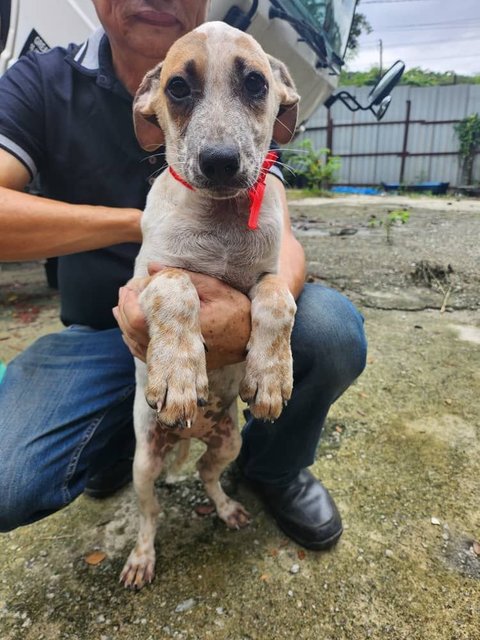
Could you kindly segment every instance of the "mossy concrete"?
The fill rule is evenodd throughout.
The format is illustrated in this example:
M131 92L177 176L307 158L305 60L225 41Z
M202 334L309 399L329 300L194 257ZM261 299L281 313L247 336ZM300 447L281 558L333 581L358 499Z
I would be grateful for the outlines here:
M465 308L440 314L439 309L406 310L390 299L391 310L374 308L363 273L353 265L343 270L348 291L364 311L370 347L367 371L332 409L313 470L333 492L344 519L345 533L334 551L322 553L304 551L281 534L256 498L241 484L233 470L224 476L229 492L243 501L255 517L251 527L232 533L214 516L198 517L194 508L205 498L198 480L190 472L186 480L172 487L160 482L158 489L163 508L157 538L157 576L153 584L137 594L123 590L117 578L135 537L136 511L131 487L105 502L82 497L62 511L38 523L0 536L0 638L7 640L111 639L154 640L168 638L227 640L360 640L365 638L401 640L480 640L480 562L472 543L480 538L480 366L479 321L475 298L469 295ZM0 318L0 359L10 358L23 340L56 326L52 310L55 299L41 308L34 326L17 324L8 308ZM345 240L329 238L318 241L316 263L348 257L347 245L365 241L358 235ZM293 207L339 225L352 225L352 212L332 203ZM94 567L84 560L94 550L105 552L105 559ZM469 274L478 276L479 262L472 254ZM381 234L371 234L369 242L384 243ZM7 296L10 290L7 278L0 289ZM389 273L388 253L379 252ZM453 260L444 246L444 260Z

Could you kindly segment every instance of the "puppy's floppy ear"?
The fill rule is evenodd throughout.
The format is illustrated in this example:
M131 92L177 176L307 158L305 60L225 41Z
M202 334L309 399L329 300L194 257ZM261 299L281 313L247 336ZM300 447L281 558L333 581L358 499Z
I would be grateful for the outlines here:
M298 103L300 98L296 91L295 85L287 68L284 63L272 56L268 55L268 57L273 74L276 89L280 102L280 106L274 126L272 139L281 144L288 143L292 138L294 134L296 126L298 114Z
M162 62L145 75L136 93L133 103L133 114L135 134L140 145L145 151L154 151L164 144L165 140L163 132L158 122L154 105L154 99L160 87L160 77Z

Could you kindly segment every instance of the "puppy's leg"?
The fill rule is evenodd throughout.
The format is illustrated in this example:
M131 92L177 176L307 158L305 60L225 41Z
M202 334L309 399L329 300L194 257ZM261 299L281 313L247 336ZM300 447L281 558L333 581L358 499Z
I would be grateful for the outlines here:
M244 527L250 523L251 517L242 504L228 497L223 490L220 483L220 476L229 463L237 457L241 447L241 438L235 423L227 412L220 419L209 434L201 439L207 444L207 449L197 463L199 474L208 496L215 505L218 516L224 521L229 528L237 529Z
M197 405L204 405L208 396L208 384L204 345L201 333L199 317L200 304L197 291L186 274L176 269L165 269L152 279L141 295L140 301L149 325L150 341L147 353L148 383L145 391L147 403L157 412L157 420L168 427L182 428L191 426L196 414Z
M165 480L166 484L174 484L182 480L187 476L181 476L181 471L186 461L187 461L190 449L190 439L180 439L177 446L171 456L168 462L167 473Z
M154 542L157 523L157 517L160 509L156 495L154 484L162 469L164 457L175 443L176 436L157 425L154 412L146 405L143 395L142 386L137 386L135 404L136 448L133 469L133 475L134 485L139 504L140 518L140 524L136 544L129 556L121 573L120 580L126 588L131 588L137 590L153 580L155 568L155 555Z
M296 307L293 297L286 285L278 275L268 274L262 278L249 294L252 300L252 330L247 348L246 373L240 387L240 397L249 404L252 414L257 418L273 420L279 417L284 404L290 399L293 385L293 367L290 340Z

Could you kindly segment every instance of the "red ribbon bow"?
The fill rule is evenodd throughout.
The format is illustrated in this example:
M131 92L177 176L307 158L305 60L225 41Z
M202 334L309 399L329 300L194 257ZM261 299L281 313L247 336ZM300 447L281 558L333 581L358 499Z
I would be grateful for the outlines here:
M250 208L250 213L247 227L252 230L257 229L258 223L258 219L264 195L266 184L266 176L271 167L276 161L278 157L277 153L274 151L269 151L266 156L261 168L259 177L253 187L249 190Z
M249 189L248 194L250 202L250 209L248 223L248 229L255 230L258 226L258 220L261 207L263 200L266 184L266 177L270 169L278 158L278 154L274 151L269 151L266 156L261 168L259 176L254 185ZM175 179L187 188L194 191L194 187L186 181L169 165L169 172Z

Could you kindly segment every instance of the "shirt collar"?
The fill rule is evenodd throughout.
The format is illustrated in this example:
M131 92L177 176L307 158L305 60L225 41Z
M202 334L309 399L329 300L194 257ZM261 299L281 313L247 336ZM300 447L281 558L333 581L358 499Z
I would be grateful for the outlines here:
M81 45L70 50L66 57L67 61L82 74L96 79L96 84L101 87L114 92L131 101L132 97L115 75L111 55L111 50L107 35L102 28L99 28Z

